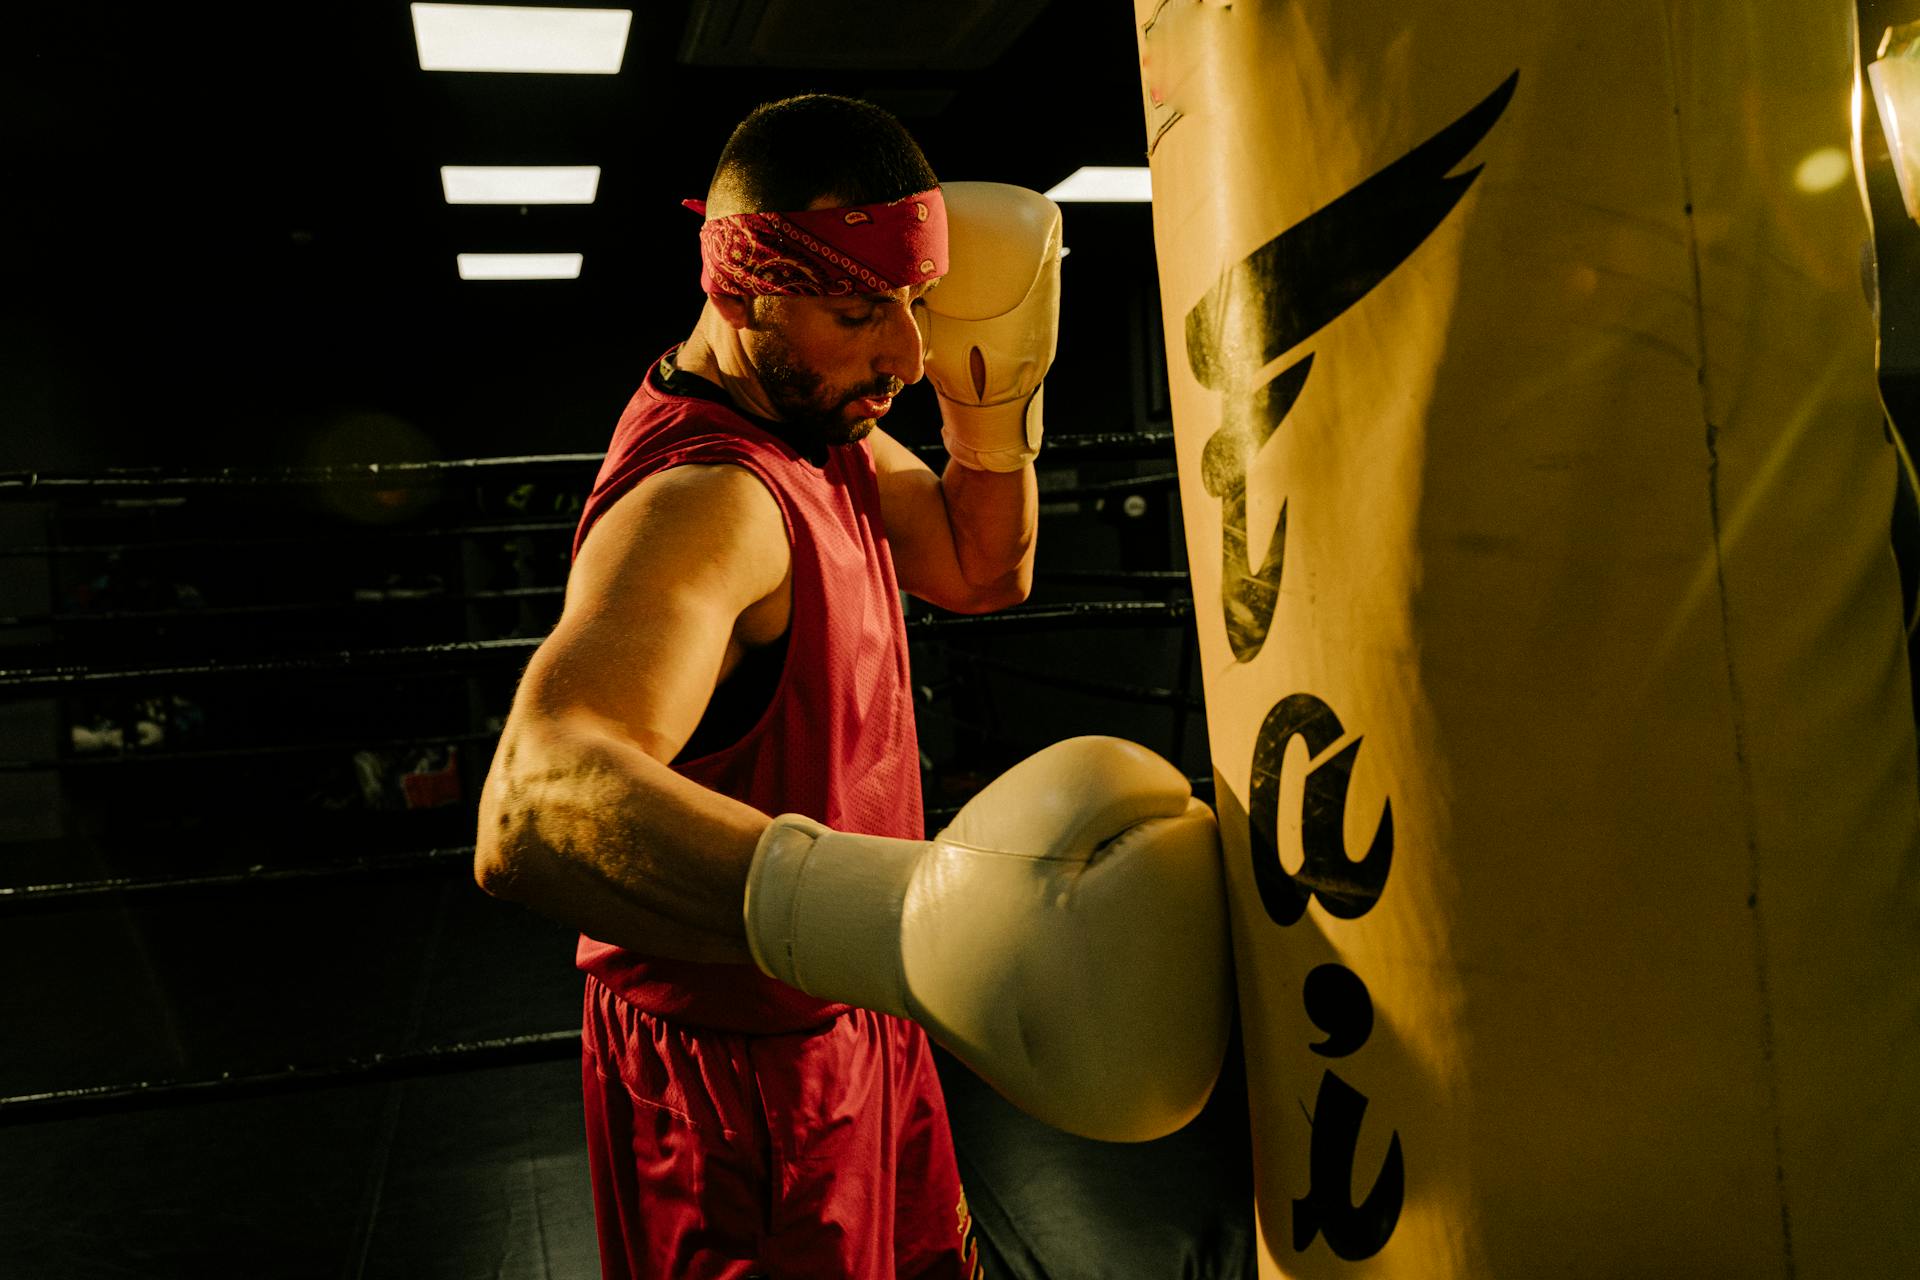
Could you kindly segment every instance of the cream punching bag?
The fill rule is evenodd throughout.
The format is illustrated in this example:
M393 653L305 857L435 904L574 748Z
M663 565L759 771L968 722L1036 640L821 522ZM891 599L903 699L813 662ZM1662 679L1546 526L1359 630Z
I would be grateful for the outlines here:
M1897 465L1874 394L1873 322L1860 285L1865 222L1851 181L1811 181L1806 156L1848 148L1853 65L1847 0L1425 0L1135 0L1181 485L1245 1024L1263 1276L1470 1279L1920 1276L1920 786L1889 519Z

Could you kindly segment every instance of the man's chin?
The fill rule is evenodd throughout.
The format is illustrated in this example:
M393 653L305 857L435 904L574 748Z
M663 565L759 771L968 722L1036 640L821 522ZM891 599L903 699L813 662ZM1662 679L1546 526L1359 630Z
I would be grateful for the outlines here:
M866 439L877 426L877 420L871 417L851 420L814 418L810 421L788 419L788 429L796 439L810 441L817 446L831 447L851 445Z
M850 419L836 416L816 423L814 433L818 439L829 445L847 445L857 443L867 438L878 425L876 418L869 416Z
M838 433L839 437L830 443L849 444L857 443L867 438L878 425L876 418L865 417L848 424Z

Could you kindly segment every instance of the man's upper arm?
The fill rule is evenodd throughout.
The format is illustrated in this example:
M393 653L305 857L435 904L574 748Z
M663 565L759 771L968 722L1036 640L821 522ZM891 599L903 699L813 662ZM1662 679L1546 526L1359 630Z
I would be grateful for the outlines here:
M884 518L900 587L916 596L945 608L965 610L974 589L966 580L958 561L943 487L937 475L911 451L879 429L868 436L874 459Z
M1033 509L1030 471L1026 473L1024 497L1019 488L1001 491L988 502L976 501L960 512L948 506L948 495L959 481L934 474L916 455L882 431L876 430L868 436L874 458L883 515L900 586L937 606L960 612L982 612L1018 603L1025 598L1031 570ZM964 522L973 530L976 567L982 554L976 537L984 526L1003 547L985 552L996 571L970 578L960 548ZM990 485L1017 478L967 471L954 466L975 499Z
M561 619L530 664L521 685L527 712L556 719L582 716L603 721L661 761L670 761L688 739L710 700L742 613L781 588L789 569L790 553L783 518L772 496L753 474L734 465L676 467L649 477L614 503L592 527L574 562Z

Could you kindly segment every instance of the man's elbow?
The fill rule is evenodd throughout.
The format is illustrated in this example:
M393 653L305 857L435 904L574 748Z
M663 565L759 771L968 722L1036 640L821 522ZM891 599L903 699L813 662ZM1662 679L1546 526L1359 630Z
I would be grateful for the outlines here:
M1030 594L1032 582L1031 573L1019 573L987 584L968 584L967 592L957 600L943 604L950 612L973 614L991 613L1024 603Z
M476 827L472 871L476 885L494 898L523 903L526 899L532 830L531 815L525 805L515 803L510 774L517 755L517 740L503 735L493 768L484 784Z
M1032 578L1030 573L1024 573L1007 581L989 592L987 605L980 612L989 612L1016 606L1026 602L1031 592Z
M477 836L474 852L473 874L476 885L490 896L509 901L520 901L524 896L524 860L514 855L511 844L499 828L505 824L498 820L491 824L483 825Z

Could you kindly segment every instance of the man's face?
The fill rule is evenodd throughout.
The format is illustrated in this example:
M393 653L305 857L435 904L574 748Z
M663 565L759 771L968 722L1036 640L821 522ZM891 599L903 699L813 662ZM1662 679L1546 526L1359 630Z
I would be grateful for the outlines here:
M883 293L842 298L770 297L750 301L747 326L741 332L742 344L773 407L796 431L825 444L850 444L865 438L888 411L894 394L923 376L923 343L912 307L937 281Z

